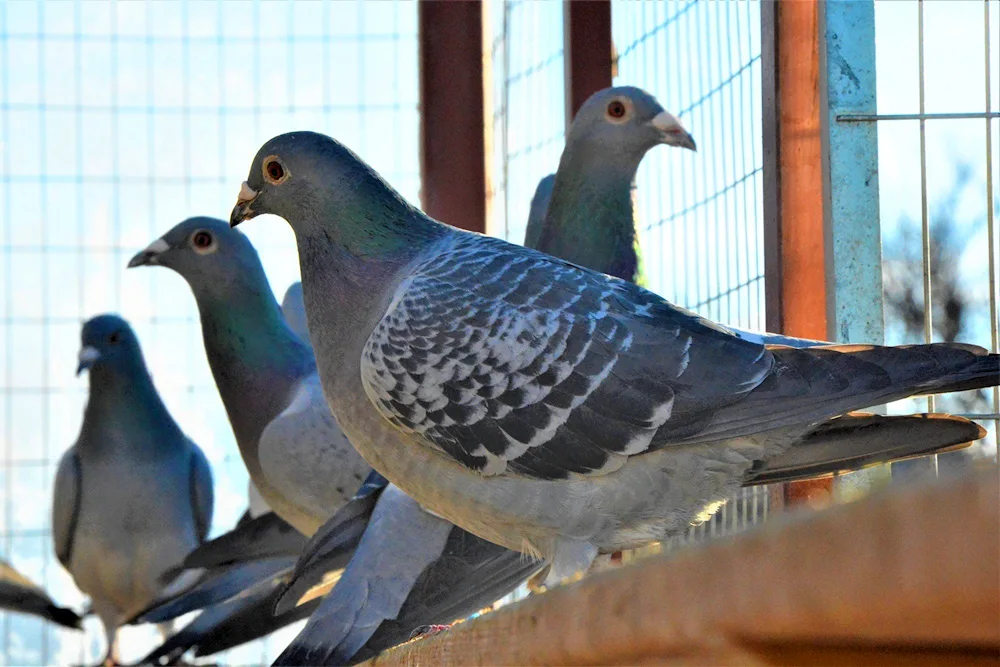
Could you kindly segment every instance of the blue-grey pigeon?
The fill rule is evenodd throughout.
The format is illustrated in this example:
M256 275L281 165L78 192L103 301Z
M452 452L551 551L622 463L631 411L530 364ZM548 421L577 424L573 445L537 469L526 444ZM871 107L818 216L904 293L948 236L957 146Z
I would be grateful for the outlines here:
M185 435L169 413L152 383L135 333L125 320L113 315L101 315L83 325L77 373L88 370L90 390L79 438L61 459L54 486L53 537L57 558L69 571L80 590L91 597L94 611L104 624L108 645L105 661L116 661L116 632L124 620L154 599L161 587L161 576L204 540L210 527L213 509L212 471L202 451Z
M349 149L321 133L295 132L269 139L256 154L230 217L232 226L265 212L286 218L296 236L309 327L327 400L341 427L367 462L424 507L486 540L551 561L550 579L566 577L588 567L598 553L639 547L684 531L763 470L775 481L802 473L841 470L845 463L845 413L913 395L1000 383L1000 357L973 345L943 344L906 347L838 346L798 349L750 342L633 284L501 240L467 232L436 222L408 203ZM978 425L957 417L882 419L869 424L883 436L866 435L869 451L852 453L851 462L925 452L977 439L985 433Z
M133 258L129 266L162 265L177 271L189 282L198 303L208 357L253 481L270 507L308 536L315 532L319 522L333 515L333 528L352 534L351 551L372 513L346 520L333 514L351 497L370 470L339 429L323 397L311 352L288 327L270 290L256 251L244 235L220 220L198 216L180 223ZM394 577L382 577L380 570L356 564L337 586L341 597L349 590L378 590L380 594L356 599L341 612L327 605L323 616L338 627L322 634L322 646L309 645L312 656L321 652L346 660L375 634L382 620L397 621L404 603L436 620L436 606L425 598L411 599L411 591L428 569L464 558L468 568L482 562L509 561L526 579L538 565L501 547L483 548L469 535L468 553L446 549L455 526L439 518L424 514L419 521L394 521L396 532L382 531L383 521L364 540L363 560L375 553L380 566L394 565ZM470 588L462 592L465 608L447 599L446 613L471 613L517 587L508 572L484 566L478 579L471 577L465 582ZM341 559L348 548L339 548L335 557L318 559L327 570L344 566ZM383 631L367 648L375 652L400 634ZM397 495L387 495L377 516L390 514ZM435 622L421 618L421 613L413 613L414 626ZM192 559L187 564L203 566L209 563ZM184 609L175 603L171 615ZM429 589L419 589L421 595L434 593ZM235 534L230 544L239 543Z
M637 225L635 179L640 162L649 150L661 144L695 150L694 140L676 117L664 109L652 95L642 89L624 86L604 89L593 94L581 107L570 126L557 172L545 177L539 182L531 203L524 245L584 267L645 286ZM798 347L808 347L829 343L775 334L753 332L731 327L732 332L747 340Z

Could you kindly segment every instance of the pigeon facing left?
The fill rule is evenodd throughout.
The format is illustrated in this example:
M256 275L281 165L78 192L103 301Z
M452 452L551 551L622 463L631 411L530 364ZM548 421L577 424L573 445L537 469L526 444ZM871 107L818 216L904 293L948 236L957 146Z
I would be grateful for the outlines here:
M296 235L309 325L326 399L349 439L370 464L420 504L486 540L550 560L554 579L586 569L598 553L638 547L680 532L718 506L756 472L797 451L801 467L841 469L842 457L821 432L830 421L854 410L923 392L1000 384L1000 357L966 344L902 347L832 346L799 350L750 342L635 285L515 245L440 224L411 206L350 150L320 133L296 132L271 139L258 151L231 215L232 225L266 212L286 218ZM958 417L941 417L923 421L906 443L869 436L873 456L901 446L926 451L983 437L983 429Z
M106 662L116 660L116 632L123 621L153 600L161 588L161 576L207 537L213 510L212 471L202 451L184 435L163 404L148 373L135 332L121 317L103 314L86 322L82 330L78 372L89 371L90 392L79 437L61 459L54 486L53 537L57 557L73 577L78 587L92 599L94 610L104 625L108 644Z
M35 615L62 626L77 630L81 630L81 618L77 613L70 609L57 606L45 591L36 585L5 561L0 560L0 608L15 612Z

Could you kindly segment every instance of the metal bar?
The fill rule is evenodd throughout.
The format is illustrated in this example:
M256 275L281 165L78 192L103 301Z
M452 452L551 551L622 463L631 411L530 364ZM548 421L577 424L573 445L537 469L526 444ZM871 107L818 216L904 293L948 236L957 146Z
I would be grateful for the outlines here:
M465 2L419 2L418 9L421 117L421 164L423 208L430 216L461 228L484 233L486 229L486 173L482 27L484 6L481 0Z
M950 113L930 113L902 114L853 114L849 113L839 114L834 119L838 122L864 122L910 120L950 120L973 119L989 119L1000 118L1000 112L988 112Z
M563 5L564 15L564 55L566 98L566 124L567 128L578 110L591 94L612 85L611 0L595 0L587 2L573 2L566 0Z

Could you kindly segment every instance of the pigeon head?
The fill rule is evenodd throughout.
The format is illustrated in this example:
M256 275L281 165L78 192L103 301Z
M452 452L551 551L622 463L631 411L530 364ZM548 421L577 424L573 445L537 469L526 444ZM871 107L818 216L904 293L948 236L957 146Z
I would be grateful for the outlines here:
M696 150L695 141L676 117L663 109L654 97L642 89L625 86L608 88L594 93L581 107L570 126L567 136L567 147L573 147L576 151L588 146L604 157L620 156L638 164L647 151L657 145L662 144Z
M133 330L125 320L115 315L105 314L93 318L84 323L81 334L81 347L78 359L77 376L85 370L108 372L117 375L129 375L138 367L143 367L141 350L138 340Z
M348 215L360 213L362 209L353 210L366 194L384 198L388 194L398 196L371 168L349 149L330 137L314 132L300 131L277 136L265 143L254 158L247 180L243 183L229 222L233 226L261 214L270 213L283 217L295 227L301 220L312 217L310 213L328 217L332 210Z
M178 224L133 257L128 264L129 269L140 266L164 266L177 272L188 282L196 294L206 291L230 292L234 289L246 288L250 285L241 284L240 276L251 276L254 285L262 282L266 287L266 280L256 251L247 237L223 220L210 217L192 217Z
M330 137L312 132L294 132L278 136L265 143L254 158L247 180L243 183L230 219L232 226L262 214L274 214L286 219L301 243L303 236L319 235L357 255L376 254L381 251L403 249L416 239L439 233L441 225L433 223L410 205L370 167L349 149Z

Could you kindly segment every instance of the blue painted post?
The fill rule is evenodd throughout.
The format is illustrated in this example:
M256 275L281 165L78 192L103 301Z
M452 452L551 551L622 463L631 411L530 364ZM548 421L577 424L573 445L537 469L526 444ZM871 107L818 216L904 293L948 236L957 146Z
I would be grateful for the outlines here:
M824 180L826 204L825 209L828 242L829 328L829 334L839 342L880 344L884 342L883 291L878 179L877 127L875 122L837 122L839 114L876 114L876 94L874 5L872 1L828 0L824 3L821 62L825 66L826 116Z
M825 92L824 165L825 230L827 235L828 334L838 342L880 344L884 342L883 285L879 207L877 132L876 122L842 122L837 120L839 114L876 114L875 27L873 1L825 0L821 12L821 74L826 80L820 91ZM834 493L841 498L859 494L889 479L888 465L876 469L839 477Z

